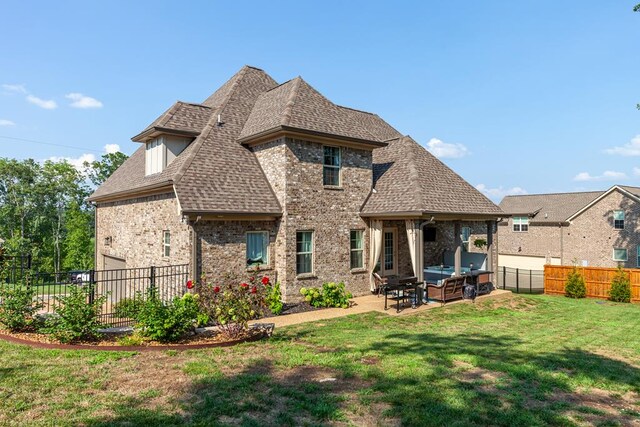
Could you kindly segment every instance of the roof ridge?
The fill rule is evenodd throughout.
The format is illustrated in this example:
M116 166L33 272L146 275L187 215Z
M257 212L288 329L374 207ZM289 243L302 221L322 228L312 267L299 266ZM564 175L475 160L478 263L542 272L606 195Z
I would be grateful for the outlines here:
M335 104L337 107L354 111L359 112L370 115L377 116L377 114L370 112L354 108L341 105L337 104Z
M281 124L285 126L290 124L292 114L292 110L296 99L298 95L299 89L301 85L302 80L303 79L299 76L291 80L293 81L293 86L290 93L282 115L282 119Z
M198 103L185 101L177 100L179 101L175 101L178 103L200 107L206 108L208 109L212 109L212 107L210 107L201 103Z
M411 187L414 191L412 191L412 198L416 205L421 204L424 202L421 191L417 190L419 186L419 172L418 168L415 163L416 156L413 155L408 159L410 183ZM400 137L410 142L413 142L412 147L412 152L417 148L423 148L414 140L408 135Z
M543 193L526 194L518 195L507 195L503 197L505 198L509 197L512 198L528 197L537 196L541 196L564 195L586 194L593 193L603 193L608 190L597 190L587 191L565 192Z
M237 87L239 82L244 78L248 68L246 65L237 73L236 78L232 84L227 94L220 104L220 105L216 110L212 112L211 116L200 134L193 143L198 144L193 150L189 158L185 159L185 161L174 175L173 183L175 192L175 185L179 183L188 169L189 169L195 158L203 146L204 142L211 132L213 128L213 121L217 119L217 115L221 113L231 98Z

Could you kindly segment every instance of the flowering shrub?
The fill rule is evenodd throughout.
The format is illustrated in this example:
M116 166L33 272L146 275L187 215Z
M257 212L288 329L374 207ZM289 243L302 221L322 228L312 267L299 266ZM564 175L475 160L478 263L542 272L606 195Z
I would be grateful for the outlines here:
M205 314L218 326L221 333L231 339L237 338L248 329L248 321L264 314L266 306L265 302L270 282L269 278L265 277L258 282L255 277L250 277L247 281L241 282L233 276L227 274L219 283L208 283L205 277L195 289L200 296L200 311Z
M305 297L305 301L314 307L340 307L345 309L349 307L349 301L353 295L345 290L345 284L341 282L337 284L333 282L324 283L321 289L315 288L301 288L300 292Z

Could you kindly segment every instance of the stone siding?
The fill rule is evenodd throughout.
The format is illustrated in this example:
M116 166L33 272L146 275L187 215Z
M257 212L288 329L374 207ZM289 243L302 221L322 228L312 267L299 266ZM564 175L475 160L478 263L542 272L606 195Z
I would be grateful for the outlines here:
M498 226L499 254L551 257L560 258L563 265L571 265L575 262L580 264L585 260L589 266L614 267L619 263L613 260L613 248L627 249L629 259L623 266L633 268L637 267L637 247L640 243L640 206L635 202L618 191L614 191L581 214L568 225L552 224L548 225L536 224L534 219L527 232L513 232L512 219ZM613 228L613 210L625 210L625 229L620 231Z
M125 200L97 204L96 213L96 239L97 245L95 265L97 270L104 270L104 255L126 260L126 267L131 268L183 264L190 263L190 231L189 226L181 222L176 198L174 192ZM171 234L170 257L164 257L163 236L163 230L169 230ZM110 241L110 245L105 244L108 237Z
M436 242L424 242L424 265L427 266L439 265L444 263L444 256L445 252L455 252L455 224L451 221L437 221L432 225L428 225L436 228ZM479 238L487 240L487 224L483 221L461 221L461 227L470 227L471 231L469 242L469 253L476 253L487 254L487 247L481 250L473 245L474 240ZM497 238L494 225L493 246L493 266L487 266L491 271L496 271L497 267ZM463 267L468 267L468 265L463 265Z

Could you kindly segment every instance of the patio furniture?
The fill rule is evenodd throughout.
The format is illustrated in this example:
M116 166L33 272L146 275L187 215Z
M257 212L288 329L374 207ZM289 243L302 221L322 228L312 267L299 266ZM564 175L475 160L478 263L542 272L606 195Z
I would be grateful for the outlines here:
M412 308L416 308L421 302L421 298L418 298L420 282L414 275L409 277L399 278L386 278L387 280L382 289L385 297L385 310L388 310L388 300L396 301L396 311L400 313L400 306L410 301Z
M477 296L478 296L490 293L493 289L493 284L491 280L492 271L480 270L473 270L465 275L470 279L469 283L475 286Z
M458 276L456 277L447 278L438 283L426 283L426 289L428 298L440 301L444 304L448 301L463 298L463 289L467 280L467 276Z

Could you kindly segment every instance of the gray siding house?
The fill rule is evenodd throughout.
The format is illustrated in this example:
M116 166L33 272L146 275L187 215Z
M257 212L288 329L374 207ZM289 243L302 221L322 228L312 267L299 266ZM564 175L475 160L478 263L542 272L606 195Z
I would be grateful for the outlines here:
M499 205L510 217L501 222L498 227L498 239L499 265L508 267L541 270L545 264L564 265L576 264L586 266L615 267L619 264L629 268L640 267L640 188L616 185L605 191L512 196L506 196Z
M105 269L188 263L193 278L206 275L209 281L226 273L248 274L256 268L280 281L285 300L299 300L302 286L318 286L327 281L344 281L355 295L370 292L374 268L383 275L420 275L426 266L442 264L446 258L459 273L465 261L465 236L480 234L489 242L483 255L486 268L495 268L496 253L492 238L496 221L503 211L409 137L401 134L377 115L333 104L300 77L279 84L261 69L245 66L201 104L177 102L133 139L141 146L89 199L96 205L96 269Z

